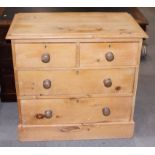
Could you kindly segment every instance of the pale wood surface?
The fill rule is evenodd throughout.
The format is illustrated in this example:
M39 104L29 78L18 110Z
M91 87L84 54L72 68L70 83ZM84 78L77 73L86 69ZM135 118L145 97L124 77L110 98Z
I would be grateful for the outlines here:
M85 123L104 123L116 121L126 121L124 122L130 121L131 109L132 101L132 97L106 97L102 98L91 98L69 99L53 99L31 100L20 100L22 115L22 123L25 125L41 125L64 124ZM45 110L50 110L54 113L53 114L52 118L48 119L47 118L39 119L36 118L36 114L44 114ZM102 109L106 107L110 108L110 115L108 116L104 116L102 112Z
M45 39L44 38L36 39L31 38L29 39L24 39L14 40L14 43L91 43L96 42L96 43L100 42L104 43L103 42L107 43L105 42L112 42L116 43L114 42L123 43L129 43L129 42L131 43L136 42L134 43L138 42L137 43L143 38L55 38L57 39L53 38Z
M35 43L31 43L25 44L19 43L21 44L15 44L16 60L16 67L25 68L25 67L29 67L34 68L32 67L43 68L47 68L51 67L58 68L73 67L77 66L84 67L94 67L117 66L122 66L137 65L137 63L139 56L138 49L139 44L137 43L82 43L78 44L78 49L76 48L76 44L62 43L41 43L43 44ZM42 63L41 58L42 54L44 54L47 53L50 55L50 62L46 63ZM114 60L110 62L106 61L105 54L110 51L114 54ZM79 57L75 54L79 52Z
M53 67L75 67L76 65L76 44L74 43L44 43L40 44L36 43L30 43L28 44L15 44L16 60L16 66L19 67L38 67L42 68ZM49 54L50 56L50 62L46 63L41 62L41 58L43 54Z
M80 46L80 66L83 67L95 67L106 66L110 66L112 67L117 65L118 66L137 65L139 56L138 50L139 48L139 44L137 43L81 43ZM108 52L112 52L114 56L114 60L109 62L109 61L106 60L105 55Z
M90 13L20 13L16 14L10 28L6 38L9 39L29 39L36 38L34 39L43 38L145 38L148 36L147 35L140 27L130 14L126 13L102 13L98 12L92 13L88 12Z
M134 118L135 105L136 101L136 96L138 84L138 79L139 75L138 77L139 73L139 65L138 66L137 68L136 66L135 78L134 83L134 87L133 98L132 107L131 120L135 119ZM139 63L137 63L140 64L141 53L141 49L143 41L141 40L139 43L139 50L138 48L139 58L138 59Z
M19 132L19 140L24 141L38 141L57 140L68 140L87 139L92 139L119 138L130 138L133 136L134 130L134 122L130 121L132 122L121 122L103 123L83 124L61 125L57 125L51 126L53 125L41 126L24 126L20 125L18 126Z
M81 98L88 98L88 97L92 98L111 97L111 98L116 96L117 97L133 97L133 92L131 93L120 93L122 94L118 93L114 93L116 94L110 93L94 94L71 94L55 95L47 95L49 96L44 95L38 96L37 95L25 96L17 94L19 95L18 98L22 100L37 99L59 99L57 98L63 99L78 98L76 99Z
M7 37L13 39L12 43L14 67L15 73L18 102L19 116L19 136L20 140L38 140L79 139L114 138L127 138L132 136L134 131L134 123L133 118L137 86L140 57L140 53L142 44L142 38L148 36L139 27L132 17L126 13L38 13L34 14L30 13L28 14L17 14L9 31ZM45 110L52 110L54 116L50 119L45 119L37 120L35 115L39 113L44 113ZM41 62L41 55L48 52L52 60L48 63ZM111 51L114 55L114 60L108 63L105 57L105 53ZM43 88L43 81L47 79L51 80L51 88L47 89ZM110 116L103 116L102 111L103 107L109 107L111 112ZM102 81L109 78L112 80L112 86L107 88Z
M89 95L94 94L108 94L110 93L114 95L117 94L123 94L132 93L133 91L134 81L135 69L133 68L130 68L126 69L104 69L106 70L99 69L93 70L89 69L77 70L69 70L61 71L63 70L47 71L18 71L18 76L19 94L23 96L32 95L42 96L55 95L64 95L73 94L71 95L85 94ZM47 79L51 80L51 88L47 89L46 90L43 86L43 81ZM106 86L105 88L103 81L109 78L112 80L112 86L107 88Z
M18 81L17 70L15 69L16 65L15 66L16 62L16 58L14 42L12 39L11 42L12 51L13 63L14 71L15 85L17 97L18 112L18 123L21 124L22 120L22 119L21 116L22 118L21 111L21 105L19 101L19 88Z

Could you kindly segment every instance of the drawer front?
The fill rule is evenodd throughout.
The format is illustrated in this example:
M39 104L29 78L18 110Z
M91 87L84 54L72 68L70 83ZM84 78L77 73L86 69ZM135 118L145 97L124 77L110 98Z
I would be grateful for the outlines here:
M48 44L42 43L32 43L28 44L15 44L16 60L16 66L19 67L44 67L42 68L49 67L75 67L76 63L76 46L75 44L63 43L46 43Z
M26 125L30 124L31 125L43 125L56 124L77 123L87 123L102 122L123 121L129 121L131 112L132 98L130 97L114 97L112 98L106 97L104 98L91 98L69 99L51 99L29 100L22 100L20 101L21 105L22 119L22 123Z
M137 43L81 43L80 46L80 66L83 67L100 67L118 65L123 65L121 66L128 65L137 65L139 61L139 57L140 57L138 50L139 50L139 44Z
M64 70L46 71L18 71L19 89L20 95L26 96L27 95L35 95L39 96L46 95L75 95L79 94L83 95L98 94L125 94L132 93L133 91L134 79L135 69L131 68L126 68L128 69L107 69L103 70L99 69L89 70L88 69L78 70L62 71Z

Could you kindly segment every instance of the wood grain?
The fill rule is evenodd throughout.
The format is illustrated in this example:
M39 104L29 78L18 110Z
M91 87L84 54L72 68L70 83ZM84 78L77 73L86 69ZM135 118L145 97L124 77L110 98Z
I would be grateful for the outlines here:
M139 67L140 66L136 67L135 77L134 84L134 89L133 98L132 107L131 120L135 119L134 118L135 107L136 99L137 90L138 84L138 79L139 71ZM143 42L142 39L139 43L139 47L138 51L139 55L138 64L140 64L141 53L142 43Z
M66 95L70 94L74 95L85 94L89 95L94 94L119 94L119 95L124 94L132 93L133 92L134 80L135 69L131 68L127 68L129 69L104 69L106 70L98 69L94 70L90 69L76 70L68 70L62 71L64 70L46 71L18 71L18 76L19 94L23 96L30 96L34 95L38 96L59 95ZM43 86L43 81L47 79L51 81L51 88L47 89L46 90ZM109 79L109 77L112 81L112 86L110 87L105 87L103 82L105 79Z
M21 107L21 105L19 101L19 90L18 79L17 70L15 70L16 58L14 45L15 45L13 40L11 40L12 51L13 63L14 70L15 84L16 91L17 95L17 99L18 111L18 123L21 124L22 122Z
M90 42L95 43L93 42L99 43L97 42L101 43L106 42L104 43L109 42L124 43L133 42L131 43L136 42L134 43L138 42L137 43L142 39L140 38L55 38L57 39L53 38L46 39L42 38L36 39L31 38L33 39L29 38L31 39L21 39L17 40L13 39L15 43L46 43L44 42L49 43L47 42L52 43L76 43L74 42L79 43L92 43Z
M19 136L19 140L24 141L39 141L58 140L68 140L93 139L122 138L130 138L133 136L134 130L134 122L114 122L110 123L105 123L85 124L59 125L49 126L51 125L43 126L24 126L20 125L18 126Z
M46 42L41 44L37 43L19 44L15 44L16 60L16 67L38 67L42 68L51 67L75 67L76 63L76 44L72 43L46 43ZM43 54L49 54L50 56L50 61L47 63L43 63L41 60L41 58Z
M64 124L85 123L93 123L100 122L104 123L116 121L123 121L125 122L130 121L131 109L132 101L132 97L106 97L102 98L83 98L77 99L79 98L61 99L52 99L30 100L20 100L22 115L22 121L24 125L41 125ZM36 117L37 114L43 114L47 110L51 110L53 114L52 118L46 119L48 118L38 119ZM102 112L102 109L106 107L110 108L110 115L108 116L104 116Z
M84 13L20 13L16 14L10 28L6 38L9 39L25 39L52 38L132 38L145 38L148 36L147 35L140 27L130 14L126 13L102 13L100 12L96 13L88 12L90 13L86 13L82 12Z
M94 67L109 66L113 67L114 66L124 66L137 65L137 60L138 62L139 55L138 51L139 45L138 43L131 43L133 42L127 43L112 43L108 42L110 43L81 43L80 46L80 66L83 67ZM112 52L114 56L114 60L112 61L107 61L105 57L105 54L109 52Z
M17 14L14 19L6 38L12 38L13 57L18 101L19 121L19 139L24 141L27 140L31 141L36 140L64 140L110 138L128 138L132 136L134 131L134 123L133 119L138 78L139 65L140 61L140 53L142 45L142 38L148 37L147 36L129 14L123 13L34 13L27 14ZM44 114L46 110L52 110L52 118L43 118L38 120L36 117L37 114ZM50 54L51 61L48 63L41 62L41 57L45 52ZM108 62L105 58L105 54L110 51L114 54L114 61ZM42 85L44 80L51 80L51 87L47 89ZM104 116L102 109L106 107L110 108L110 116ZM113 85L105 87L104 80L111 79Z

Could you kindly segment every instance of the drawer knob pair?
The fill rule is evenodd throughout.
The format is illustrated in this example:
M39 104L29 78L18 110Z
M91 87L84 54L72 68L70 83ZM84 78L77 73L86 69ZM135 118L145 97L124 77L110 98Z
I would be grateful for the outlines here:
M105 55L106 60L109 61L113 61L114 59L114 54L111 52L107 52Z
M102 112L104 116L109 116L110 114L110 109L107 107L106 107L102 109Z
M51 110L47 110L42 114L43 113L36 114L36 118L38 119L42 119L45 118L50 119L52 116L52 111Z
M43 63L48 63L50 60L50 55L47 53L43 54L42 53L41 60Z
M47 89L51 88L51 81L48 79L47 79L43 81L43 86L46 90Z
M43 81L43 86L46 90L47 89L51 88L51 81L48 79L47 79ZM109 79L105 79L103 82L105 87L111 87L112 85L112 80L108 78Z

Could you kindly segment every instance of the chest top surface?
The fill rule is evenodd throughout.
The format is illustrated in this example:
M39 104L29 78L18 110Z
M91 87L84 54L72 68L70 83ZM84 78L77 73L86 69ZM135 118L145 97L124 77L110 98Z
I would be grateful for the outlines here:
M126 13L107 13L95 12L83 13L85 12L80 13L74 12L76 13L71 13L67 12L69 13L19 13L15 15L13 21L9 30L6 38L9 39L34 39L43 38L47 39L60 38L112 38L146 38L147 34L143 31L130 14Z

